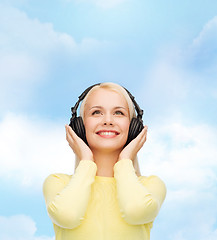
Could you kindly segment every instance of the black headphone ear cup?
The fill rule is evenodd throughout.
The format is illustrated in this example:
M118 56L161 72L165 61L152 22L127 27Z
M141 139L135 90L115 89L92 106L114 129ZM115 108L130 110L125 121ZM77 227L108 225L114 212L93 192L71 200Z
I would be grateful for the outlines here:
M86 134L85 129L82 118L80 117L76 117L70 122L69 126L71 126L71 127L78 136L79 137L87 144Z
M143 125L143 121L140 119L136 118L132 118L129 128L128 137L127 141L125 145L125 146L135 138L137 137L140 132L141 132L144 127Z

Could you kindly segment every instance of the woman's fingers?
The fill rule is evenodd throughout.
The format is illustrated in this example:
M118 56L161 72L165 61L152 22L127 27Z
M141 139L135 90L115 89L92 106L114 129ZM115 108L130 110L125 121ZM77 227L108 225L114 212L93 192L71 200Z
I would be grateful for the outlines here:
M141 141L142 145L146 142L147 138L147 133L148 127L146 126L144 126L143 132L141 137Z
M78 137L76 134L69 125L65 125L66 129L66 133L70 136L71 136L72 139L76 138L77 137Z
M68 141L69 145L77 156L78 156L79 159L82 159L93 160L93 156L92 152L85 142L79 137L77 135L72 129L70 126L66 125L65 124L66 132L66 140Z
M147 126L144 126L143 130L140 132L138 136L134 139L124 148L120 154L119 159L125 158L134 159L136 155L141 148L144 144L146 140L147 132Z
M144 127L137 137L133 140L135 145L139 146L144 144L146 140L147 135L147 131L148 127L146 126L144 126Z
M69 145L72 149L75 153L74 145L74 141L72 137L69 132L69 130L67 126L65 126L66 130L66 139Z
M69 132L68 126L67 125L65 126L66 132L66 139L68 142L73 139L72 138L72 137L70 133Z
M80 141L80 139L70 126L66 125L65 124L66 132L66 137L67 141L75 142L76 140L76 142Z

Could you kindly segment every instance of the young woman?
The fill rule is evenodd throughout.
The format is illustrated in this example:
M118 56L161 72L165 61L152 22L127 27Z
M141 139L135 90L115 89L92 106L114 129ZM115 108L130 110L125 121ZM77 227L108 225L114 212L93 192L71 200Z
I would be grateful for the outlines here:
M53 223L56 240L150 240L150 231L153 222L158 213L166 195L166 189L164 183L156 176L145 177L140 175L137 159L137 154L145 142L147 134L147 126L131 141L126 145L128 138L129 128L132 118L136 116L133 103L128 92L119 85L112 83L102 83L91 88L84 99L80 108L80 113L85 129L85 139L81 139L70 126L66 125L66 138L76 157L75 171L73 175L59 174L52 174L44 181L43 191L49 216Z

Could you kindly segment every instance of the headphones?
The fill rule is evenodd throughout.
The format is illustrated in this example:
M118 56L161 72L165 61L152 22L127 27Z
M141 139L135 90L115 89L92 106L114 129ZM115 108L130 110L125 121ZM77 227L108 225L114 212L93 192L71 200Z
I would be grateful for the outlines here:
M85 97L91 89L95 86L100 85L100 83L96 84L95 84L89 87L78 97L79 99L76 103L74 107L71 108L72 117L71 117L69 126L73 129L76 134L88 145L88 143L86 137L85 129L83 121L81 117L77 117L77 109L80 103ZM133 117L130 123L128 135L128 138L126 142L125 146L135 138L138 136L138 135L142 130L144 128L142 119L143 111L136 102L134 98L130 92L125 88L124 88L128 94L134 105L135 109L137 113L137 118Z

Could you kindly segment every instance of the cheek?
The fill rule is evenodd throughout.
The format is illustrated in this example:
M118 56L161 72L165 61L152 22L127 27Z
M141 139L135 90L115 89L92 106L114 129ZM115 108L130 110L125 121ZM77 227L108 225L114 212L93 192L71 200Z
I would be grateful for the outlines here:
M91 123L88 121L84 121L84 125L86 133L87 134L88 134L88 130L89 131L91 127Z
M122 126L123 132L124 130L127 134L128 133L130 124L130 121L128 120L126 120L122 122Z
M91 122L89 121L84 121L85 132L88 143L91 144L89 143L91 135L91 131L92 127L91 126Z
M88 118L84 120L84 124L86 132L87 135L88 133L89 132L93 132L95 128L96 125L96 121L94 119Z

